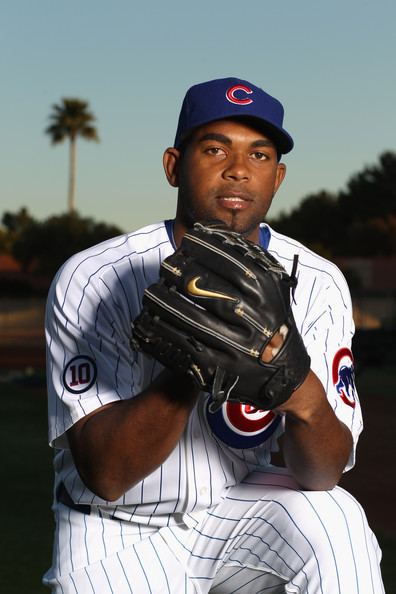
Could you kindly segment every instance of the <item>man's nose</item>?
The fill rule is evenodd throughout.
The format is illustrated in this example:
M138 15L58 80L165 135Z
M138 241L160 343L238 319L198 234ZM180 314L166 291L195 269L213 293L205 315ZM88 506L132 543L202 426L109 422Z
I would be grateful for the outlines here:
M247 161L245 156L241 154L237 153L229 157L226 168L225 169L223 175L226 179L230 179L240 181L247 180L249 177L249 170Z

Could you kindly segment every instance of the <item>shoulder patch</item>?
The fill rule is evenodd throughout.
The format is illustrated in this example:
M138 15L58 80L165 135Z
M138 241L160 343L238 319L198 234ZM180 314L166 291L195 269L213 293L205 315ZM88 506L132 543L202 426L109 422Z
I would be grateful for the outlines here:
M274 432L281 420L281 416L271 411L266 411L260 410L250 405L233 402L225 402L219 410L214 413L210 412L209 407L211 400L210 398L206 405L206 414L209 426L212 431L222 442L231 447L238 449L243 449L254 448L265 442Z
M78 355L70 360L66 365L63 372L63 385L68 391L74 394L80 394L89 390L95 382L97 377L97 369L95 361L91 357L84 355Z
M333 360L332 369L332 380L338 394L343 402L355 409L356 403L356 399L355 376L353 355L349 348L340 348L337 352Z

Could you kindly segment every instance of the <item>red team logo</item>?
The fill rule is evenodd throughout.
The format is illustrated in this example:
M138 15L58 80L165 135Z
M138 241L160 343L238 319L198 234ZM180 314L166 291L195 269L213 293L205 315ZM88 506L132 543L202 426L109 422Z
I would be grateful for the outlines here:
M250 98L243 95L249 95L254 92L248 87L244 85L235 85L227 90L226 95L227 100L233 104L242 105L247 105L252 103L254 101ZM241 94L242 91L242 96Z
M266 441L273 433L280 423L281 417L272 411L264 411L247 404L243 404L230 402L224 403L222 407L214 413L209 412L209 401L207 407L207 417L209 425L214 434L222 441L233 448L243 449L256 447Z
M341 348L336 354L333 361L332 370L332 377L333 383L340 397L344 403L353 408L356 406L356 392L355 383L354 364L352 352L347 348Z

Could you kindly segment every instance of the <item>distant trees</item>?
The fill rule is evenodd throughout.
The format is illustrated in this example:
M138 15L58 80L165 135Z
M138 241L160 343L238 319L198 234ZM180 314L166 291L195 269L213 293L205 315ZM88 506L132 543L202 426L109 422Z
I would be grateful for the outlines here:
M332 258L351 256L387 256L396 254L396 153L386 152L380 156L377 164L367 167L351 177L343 191L336 195L323 191L305 197L298 206L289 213L283 213L269 221L274 228L301 241L325 257ZM34 219L25 207L16 212L4 212L0 229L0 252L12 254L21 264L24 270L52 276L62 263L73 254L123 232L118 227L101 222L96 222L91 218L83 218L76 212L52 216L42 222Z
M365 167L362 171L352 176L347 183L346 188L336 196L323 191L304 198L299 205L288 213L281 213L278 217L270 218L269 223L280 232L294 237L326 257L349 256L386 256L396 254L396 153L388 151L380 155L378 163L372 166Z
M88 102L75 98L63 98L60 105L56 104L52 105L53 110L49 117L51 124L47 127L45 131L50 137L53 144L62 143L65 139L69 139L69 175L68 198L68 207L69 213L73 213L76 209L75 200L76 176L76 141L79 136L86 140L99 141L98 133L93 123L96 119L94 115L88 110Z
M107 239L122 234L121 230L116 226L101 222L96 222L92 219L80 217L77 213L52 216L43 221L38 221L29 214L26 208L22 208L18 213L5 212L2 218L3 227L1 233L3 249L0 241L0 251L11 253L20 264L25 272L31 271L44 276L52 277L60 266L73 254Z
M27 209L23 207L16 213L6 212L3 216L2 221L3 227L0 227L0 253L8 253L12 254L14 244L25 232L32 223L33 219L29 214Z

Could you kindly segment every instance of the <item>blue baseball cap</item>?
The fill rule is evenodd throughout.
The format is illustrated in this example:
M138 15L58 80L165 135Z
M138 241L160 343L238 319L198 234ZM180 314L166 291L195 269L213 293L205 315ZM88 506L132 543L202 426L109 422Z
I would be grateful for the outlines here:
M174 145L177 149L195 129L205 124L218 120L239 117L244 117L256 119L259 125L265 130L277 146L278 152L285 154L292 150L294 144L293 139L283 127L284 108L278 100L250 82L236 78L223 78L197 84L191 87L187 92L183 101L178 123Z

